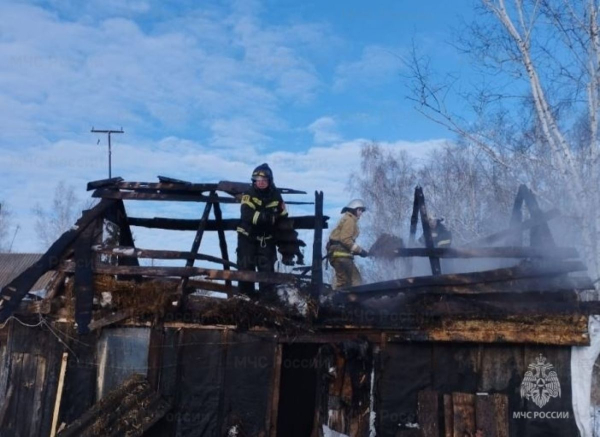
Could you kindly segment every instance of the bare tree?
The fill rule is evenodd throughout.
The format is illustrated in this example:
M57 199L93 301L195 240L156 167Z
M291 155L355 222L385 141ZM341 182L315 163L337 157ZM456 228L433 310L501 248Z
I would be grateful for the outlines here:
M443 80L437 81L425 58L414 52L410 63L412 82L411 98L417 103L417 109L433 120L446 126L465 140L478 147L517 181L528 182L541 197L552 203L558 202L570 212L581 229L582 246L591 274L597 277L600 270L600 194L597 188L600 181L599 145L600 79L600 40L598 20L598 5L596 0L570 2L563 0L480 0L480 16L470 27L469 35L459 38L458 46L473 59L475 64L488 79L481 87L462 94L470 104L477 122L467 123L447 106L447 97L456 87L456 81ZM534 117L523 117L529 108ZM506 129L502 132L496 130L500 126Z
M92 203L82 204L76 195L74 187L70 185L66 185L64 181L60 181L56 186L54 195L51 206L47 209L43 209L41 205L37 204L33 211L36 217L35 230L41 246L45 249L49 247L53 243L65 232L72 227L81 214L82 210L90 207Z
M11 245L11 227L12 227L10 219L11 214L5 202L0 201L0 252L5 252L9 250Z

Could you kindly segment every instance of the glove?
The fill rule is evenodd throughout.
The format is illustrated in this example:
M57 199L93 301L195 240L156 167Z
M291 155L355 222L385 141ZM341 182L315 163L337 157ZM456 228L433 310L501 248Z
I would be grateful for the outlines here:
M361 251L357 254L362 257L367 257L369 256L369 252L367 250L363 249L361 249Z

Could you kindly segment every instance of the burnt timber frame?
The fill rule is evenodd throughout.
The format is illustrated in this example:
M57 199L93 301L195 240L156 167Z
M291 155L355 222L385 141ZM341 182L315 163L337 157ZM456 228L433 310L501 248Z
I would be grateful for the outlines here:
M220 203L235 204L240 202L241 195L250 185L246 183L223 181L218 183L196 184L185 181L159 176L159 183L126 182L120 177L90 182L86 189L93 190L92 197L100 198L100 202L89 211L84 211L82 216L71 229L63 234L37 262L0 290L0 323L6 321L20 306L22 300L41 276L47 272L55 270L57 279L74 274L74 291L76 298L76 312L75 316L80 334L86 334L92 321L94 274L118 275L118 278L132 277L137 281L158 278L165 280L179 278L181 292L184 297L196 287L225 292L230 295L238 292L232 281L264 282L277 284L307 279L295 274L265 273L231 270L239 266L230 261L225 232L236 229L240 219L223 219ZM184 220L165 218L128 218L123 199L204 202L205 207L200 220ZM195 230L196 234L190 250L186 252L136 249L130 226L141 226L169 230ZM323 217L323 195L315 193L316 202L285 201L289 204L316 204L316 216L290 217L294 229L315 229L321 242L322 229L327 227L328 217ZM218 235L221 258L198 253L205 231L217 231ZM168 259L186 259L186 267L147 267L139 265L139 258ZM105 220L114 223L118 228L118 246L106 245L102 242L101 230ZM317 273L311 277L312 286L320 290L322 285L321 265L313 262L311 269ZM224 270L200 268L193 267L196 260L220 263ZM115 266L101 262L100 254L118 258ZM277 188L281 194L306 194L306 192L287 188ZM204 276L204 280L195 280L193 276ZM215 220L208 220L212 209ZM213 280L225 281L225 284L211 282ZM100 242L96 240L100 231Z

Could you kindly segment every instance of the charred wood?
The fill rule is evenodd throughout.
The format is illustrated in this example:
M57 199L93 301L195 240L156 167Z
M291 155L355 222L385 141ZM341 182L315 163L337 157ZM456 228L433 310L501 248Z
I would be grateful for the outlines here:
M119 256L125 258L160 259L188 259L191 257L198 260L202 260L225 265L231 267L238 268L237 264L230 261L209 255L190 252L162 250L137 249L133 247L128 247L118 246L114 247L108 246L94 246L93 251L97 253Z
M484 247L480 248L399 248L395 250L397 257L428 257L432 256L442 258L542 258L576 258L579 256L575 248L565 248L555 247L551 249L540 249L532 247Z
M141 218L129 217L128 221L131 226L137 226L151 228L156 228L170 230L193 231L198 230L199 220L160 218ZM313 216L299 216L297 217L290 217L286 220L292 221L294 229L314 229L317 224L317 219ZM222 229L226 231L235 231L240 223L240 219L222 219ZM211 231L219 230L219 226L217 220L207 220L205 231ZM324 229L328 228L327 221L330 217L324 216L321 222Z
M119 183L123 181L123 178L119 177L115 177L115 178L106 179L88 182L87 187L87 191L93 190L94 189L110 187L117 187Z
M582 262L576 261L565 261L563 262L554 262L522 263L514 267L469 273L457 274L449 274L437 276L425 276L400 279L358 286L345 289L344 293L352 293L369 292L378 290L405 289L429 286L451 286L495 282L507 281L519 279L539 277L550 277L577 271L586 271L587 267Z
M157 267L96 265L93 269L93 273L112 275L136 276L177 277L186 277L201 276L215 280L227 280L272 283L277 284L293 282L300 278L296 275L281 273L274 273L243 271L227 271L201 268L197 267ZM65 272L72 273L75 271L75 262L71 261L66 261L61 268Z
M373 298L392 297L402 293L407 295L430 294L455 295L473 295L506 294L514 296L515 294L532 293L553 294L557 293L590 290L594 288L591 280L587 277L572 277L562 276L554 279L536 278L528 278L498 282L485 282L462 285L440 285L434 286L428 285L377 290L343 293L335 295L334 302L358 302Z
M39 260L3 288L0 292L0 323L6 320L14 310L18 307L19 303L39 278L48 271L56 267L62 260L68 248L87 227L110 208L114 207L114 201L110 200L104 200L90 210L85 212L83 215L70 230L64 233L48 250Z

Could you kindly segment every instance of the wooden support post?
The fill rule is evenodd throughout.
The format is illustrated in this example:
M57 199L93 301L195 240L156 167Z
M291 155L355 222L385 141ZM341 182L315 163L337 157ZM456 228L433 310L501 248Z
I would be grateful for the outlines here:
M75 306L75 318L78 328L79 334L85 334L89 332L88 326L92 319L94 288L93 273L94 263L94 256L92 249L95 227L90 225L83 233L75 245L75 264L74 287L76 301Z
M222 213L219 201L214 203L214 214L216 222L218 235L221 254L222 259L229 261L228 248L223 225ZM224 264L224 270L230 270L229 264ZM232 282L228 279L226 282L226 286L231 286Z
M127 220L127 216L124 204L122 200L118 200L117 203L117 224L119 228L119 246L127 246L135 248L133 236L129 224ZM135 266L139 266L139 262L137 258L122 257L118 256L118 265Z
M323 282L322 259L323 210L323 191L315 191L315 225L314 234L313 251L312 274L311 280L313 296L318 298L322 291Z
M508 245L517 246L522 246L522 230L520 226L523 220L522 215L522 206L524 198L524 193L526 189L527 189L525 185L520 185L516 196L514 201L513 208L509 224L509 228L512 230L512 234L507 238Z
M55 437L57 429L61 403L64 385L66 370L68 362L68 352L63 352L62 357L56 396L55 400L52 420L51 431L50 437Z
M423 229L423 233L427 249L433 249L434 247L433 241L429 224L429 220L425 203L424 195L421 187L417 187L415 191L415 196L417 200L419 205L419 209L421 217L421 221ZM440 262L439 258L434 256L430 256L429 258L433 276L437 276L441 274Z
M538 225L531 228L530 233L530 245L534 247L551 248L555 248L555 243L547 222L541 220ZM535 195L525 186L524 200L529 210L530 215L533 219L538 220L544 215L538 204Z
M413 209L411 217L410 226L409 239L408 244L408 248L412 248L415 246L417 225L418 225L419 203L419 198L418 194L420 186L419 188L418 185L415 189L413 204ZM410 259L405 260L406 270L405 276L411 276L413 268L413 262L412 258L408 258Z
M192 246L190 253L194 254L198 253L210 212L213 205L213 201L208 201L205 206ZM185 276L182 280L180 285L181 299L179 303L179 307L183 308L185 303L186 297L185 291L190 277ZM186 262L186 267L193 267L194 261L194 257L190 257ZM211 190L210 199L217 201L215 192Z

